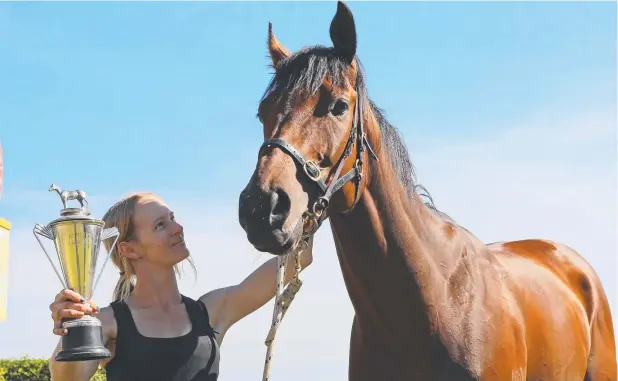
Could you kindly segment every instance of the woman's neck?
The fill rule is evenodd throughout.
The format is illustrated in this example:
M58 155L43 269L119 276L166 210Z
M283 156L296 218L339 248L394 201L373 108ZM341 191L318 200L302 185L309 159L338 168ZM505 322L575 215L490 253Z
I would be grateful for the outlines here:
M166 310L174 307L182 302L181 294L178 287L176 276L173 268L169 269L151 268L146 269L140 268L136 268L137 281L134 289L129 299L130 303L137 308L154 308Z

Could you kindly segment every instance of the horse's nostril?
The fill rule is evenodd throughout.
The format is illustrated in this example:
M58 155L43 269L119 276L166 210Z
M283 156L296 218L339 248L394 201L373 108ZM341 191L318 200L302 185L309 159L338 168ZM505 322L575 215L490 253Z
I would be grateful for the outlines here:
M267 233L277 229L281 229L287 218L290 212L291 206L291 202L289 197L286 192L279 188L271 189L263 189L260 187L254 187L249 191L244 190L239 197L238 221L243 230L253 236Z
M286 192L279 188L271 194L270 200L271 216L271 221L279 220L281 223L286 218L290 210L290 199Z

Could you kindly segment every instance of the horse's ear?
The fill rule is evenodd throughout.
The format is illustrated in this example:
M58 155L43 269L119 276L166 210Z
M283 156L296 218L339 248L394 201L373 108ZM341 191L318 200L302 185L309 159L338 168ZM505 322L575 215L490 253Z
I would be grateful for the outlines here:
M269 22L268 31L268 48L269 52L272 62L272 66L276 69L280 61L290 56L291 54L289 50L279 42L272 31L272 23Z
M338 1L337 10L330 26L330 36L336 53L343 58L350 64L352 63L356 53L357 45L357 37L354 19L351 11L342 1Z

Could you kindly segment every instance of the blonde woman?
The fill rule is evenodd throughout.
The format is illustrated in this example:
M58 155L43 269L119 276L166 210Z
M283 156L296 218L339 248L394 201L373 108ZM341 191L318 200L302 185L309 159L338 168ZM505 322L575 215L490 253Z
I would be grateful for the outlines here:
M106 367L107 381L217 381L219 370L219 347L227 330L239 320L257 310L275 296L276 288L275 282L277 269L276 257L267 261L239 284L211 291L194 300L180 293L176 279L176 265L191 256L183 238L183 228L163 200L152 193L138 193L123 199L110 208L103 218L107 227L116 227L120 233L117 245L110 256L121 275L114 293L114 302L100 310L71 290L62 290L50 306L54 323L54 333L62 337L67 332L60 327L61 319L68 317L79 317L85 314L95 314L102 321L104 341L113 357L100 364ZM100 361L66 362L55 362L54 357L61 348L59 342L50 360L51 380L88 381L96 371ZM301 265L304 270L312 261L312 242L301 258ZM286 270L286 284L291 278L293 268L291 262Z

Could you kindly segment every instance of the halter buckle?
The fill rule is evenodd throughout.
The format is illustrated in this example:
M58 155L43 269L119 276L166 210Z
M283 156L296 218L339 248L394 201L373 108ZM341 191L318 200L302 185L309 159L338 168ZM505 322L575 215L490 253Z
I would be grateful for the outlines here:
M305 173L309 178L315 182L319 181L322 175L321 171L317 164L315 162L311 161L306 161L303 166Z

